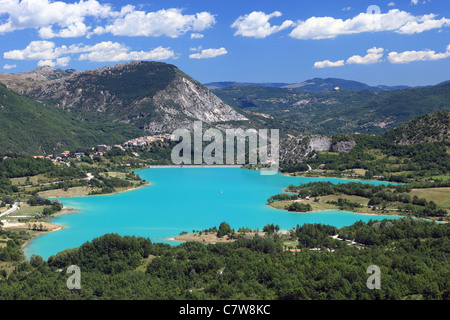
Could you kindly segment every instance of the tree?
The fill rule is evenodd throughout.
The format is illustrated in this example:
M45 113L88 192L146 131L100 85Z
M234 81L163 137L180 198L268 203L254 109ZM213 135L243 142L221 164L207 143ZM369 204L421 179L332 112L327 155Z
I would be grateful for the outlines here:
M43 264L44 262L43 258L41 256L33 254L30 259L30 264L35 268L37 268Z
M222 222L219 227L219 229L217 233L217 237L221 238L226 235L230 235L232 233L232 229L231 229L230 225L225 222Z

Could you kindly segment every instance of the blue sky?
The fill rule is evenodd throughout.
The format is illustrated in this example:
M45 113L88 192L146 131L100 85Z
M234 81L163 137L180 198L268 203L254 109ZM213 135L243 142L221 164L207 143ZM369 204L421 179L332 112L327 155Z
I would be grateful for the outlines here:
M395 1L337 0L238 0L177 0L133 1L72 0L62 1L40 0L0 0L0 72L25 72L44 65L65 69L73 68L82 71L134 60L155 60L173 64L203 83L215 81L272 82L294 83L317 77L334 77L360 81L373 85L428 85L450 80L450 5L447 0L399 0Z

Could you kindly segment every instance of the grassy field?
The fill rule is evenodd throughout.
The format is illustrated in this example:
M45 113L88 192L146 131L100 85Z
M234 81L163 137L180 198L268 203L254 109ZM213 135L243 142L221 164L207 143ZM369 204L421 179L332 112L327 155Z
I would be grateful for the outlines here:
M68 188L66 192L64 189L47 190L47 191L40 192L39 194L47 198L54 198L73 197L86 196L92 191L97 191L98 189L99 188L81 187L74 187L72 188Z
M444 188L434 188L418 189L414 189L410 192L413 196L416 195L420 198L424 198L428 200L428 201L432 201L443 208L450 209L450 187L446 187Z
M34 217L38 212L42 213L42 212L45 207L46 206L31 206L25 203L21 203L20 206L20 210L16 211L11 214L13 216L21 216Z
M319 199L318 203L312 200L295 200L299 202L306 204L310 204L313 212L317 211L334 210L340 210L339 206L332 204L324 202L327 201L336 201L340 198L344 198L348 200L362 204L363 206L359 208L355 208L350 211L359 213L368 214L377 214L390 215L388 214L396 215L398 214L394 207L387 207L386 210L376 209L378 210L373 210L367 206L369 199L363 197L355 196L332 195L328 195L317 198ZM277 209L285 210L295 201L287 200L282 201L276 201L271 203L270 206Z
M0 270L5 270L7 274L7 276L11 275L11 274L15 269L15 264L11 262L0 262Z
M305 204L309 203L312 207L313 211L334 210L338 210L337 206L330 204L326 203L323 201L315 202L311 200L310 201L304 200L297 200L297 202L300 202ZM284 201L276 201L271 203L270 206L277 209L287 210L287 207L293 203L295 201L286 200Z
M351 170L355 172L355 174L356 174L364 176L367 171L368 170L362 169L353 169Z
M135 269L137 271L147 272L146 271L148 266L151 262L156 256L154 255L150 255L145 259L143 260L142 264Z
M288 240L283 242L283 246L286 246L286 248L296 248L299 243L297 240Z
M13 186L14 185L21 186L34 184L34 185L52 182L52 181L56 181L58 179L52 179L46 178L43 174L39 174L39 175L28 177L12 178L10 179Z
M374 156L377 159L374 161L380 160L385 158L386 156L381 150L377 149L369 149L371 150L367 150L367 153Z

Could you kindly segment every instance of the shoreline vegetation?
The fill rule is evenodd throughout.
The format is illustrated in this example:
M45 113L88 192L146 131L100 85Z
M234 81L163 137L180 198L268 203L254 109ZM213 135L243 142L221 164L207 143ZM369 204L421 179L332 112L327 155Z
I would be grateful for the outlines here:
M435 188L415 189L407 185L383 185L377 186L355 182L334 185L329 182L311 182L298 186L292 185L285 189L284 193L271 196L267 201L267 205L273 208L293 212L304 213L330 210L351 212L368 215L386 215L402 217L408 216L426 220L444 223L448 223L449 215L446 205L450 200L450 188ZM443 193L448 198L442 198Z
M36 238L40 236L67 228L67 226L53 223L50 220L56 217L69 214L78 213L78 209L71 207L63 207L61 211L54 213L46 219L42 221L30 221L20 222L21 219L13 218L15 220L3 219L3 228L8 230L22 232L29 232L29 238L20 246L24 249ZM93 196L108 196L133 191L153 184L149 182L145 182L144 184L128 188L121 188L112 193L104 194L89 194L89 192L84 192L83 194L77 193L76 197ZM70 193L69 189L66 191L58 189L49 191L50 192L55 192L48 198L64 198L75 197L75 195L59 194L58 192ZM17 214L20 214L20 210L15 212L13 217L17 217ZM43 195L44 191L39 195ZM23 218L26 216L18 216ZM77 186L72 189L78 188Z

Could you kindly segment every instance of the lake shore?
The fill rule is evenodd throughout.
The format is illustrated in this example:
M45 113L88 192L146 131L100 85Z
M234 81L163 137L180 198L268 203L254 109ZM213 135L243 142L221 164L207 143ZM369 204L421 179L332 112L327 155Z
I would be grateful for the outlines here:
M115 192L111 193L99 194L90 194L93 190L87 187L77 187L69 188L65 191L61 189L50 190L41 192L38 194L48 198L68 198L77 197L100 196L108 196L126 192L133 191L153 184L151 182L147 182L142 185L125 188L118 188Z
M241 165L197 165L193 164L195 165L149 165L145 167L147 168L240 168L243 166Z
M35 239L40 236L53 232L59 231L67 228L67 226L62 225L49 222L42 222L38 221L34 222L11 222L5 219L4 224L4 229L16 230L20 231L23 230L31 232L31 238L24 242L21 247L24 249ZM76 208L66 206L60 211L52 215L50 219L60 216L70 214L78 213L80 211ZM136 190L142 187L152 185L149 182L144 185L125 189L109 194L100 194L100 196L110 196L116 194L123 193L131 191ZM40 225L42 224L44 231L37 231L31 230L32 224ZM58 198L65 198L72 197L74 196L58 196ZM81 195L87 197L94 196L86 194L87 195Z
M221 238L217 237L217 233L211 232L209 233L195 233L180 235L173 237L168 238L163 240L169 241L180 242L199 242L207 244L224 243L228 243L236 241L238 239L230 239L227 235ZM256 232L252 232L242 233L238 232L239 234L246 235L252 238L256 236ZM265 232L259 232L257 236L263 237L265 236Z

